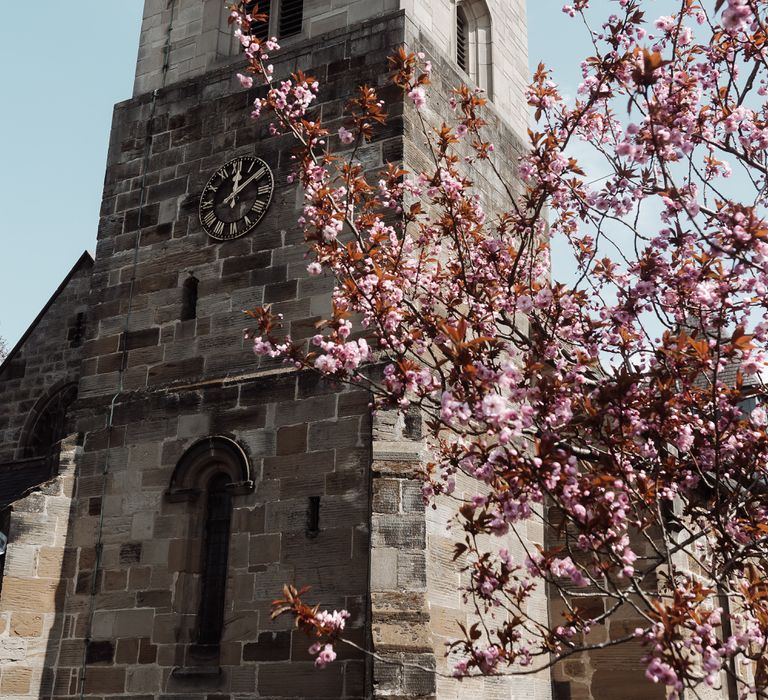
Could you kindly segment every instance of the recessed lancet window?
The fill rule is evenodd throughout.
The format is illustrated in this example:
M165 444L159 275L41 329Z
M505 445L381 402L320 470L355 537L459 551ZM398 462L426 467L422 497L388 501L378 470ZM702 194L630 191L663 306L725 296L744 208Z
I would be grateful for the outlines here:
M461 0L456 7L456 23L455 58L457 66L469 76L470 80L483 90L492 99L492 64L491 47L492 43L491 26L491 16L487 6L483 0Z
M219 654L219 645L226 619L229 540L232 526L233 509L237 506L237 497L253 491L252 469L246 453L240 445L228 437L216 435L200 439L186 450L175 467L165 497L169 503L186 503L190 539L186 555L186 564L177 569L195 595L181 596L178 610L191 624L185 623L184 635L190 643L191 658L209 660Z
M219 643L223 626L227 575L227 566L232 505L232 497L227 489L230 479L226 474L217 473L209 482L206 492L206 515L205 524L200 608L198 618L198 643L204 645L214 645Z
M180 319L184 321L195 319L197 315L198 290L199 280L190 273L190 276L184 281L182 289L182 305Z

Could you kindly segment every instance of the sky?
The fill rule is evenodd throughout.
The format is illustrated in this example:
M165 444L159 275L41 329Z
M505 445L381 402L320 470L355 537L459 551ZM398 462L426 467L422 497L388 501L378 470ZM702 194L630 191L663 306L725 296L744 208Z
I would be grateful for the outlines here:
M11 348L21 336L84 250L94 251L113 104L131 96L143 0L79 0L70 4L57 0L38 0L32 4L2 0L0 4L0 243L0 334ZM564 91L573 91L580 78L577 65L588 49L578 24L561 13L561 0L535 0L529 3L529 64L534 68L541 59L553 67ZM54 23L56 33L42 32Z

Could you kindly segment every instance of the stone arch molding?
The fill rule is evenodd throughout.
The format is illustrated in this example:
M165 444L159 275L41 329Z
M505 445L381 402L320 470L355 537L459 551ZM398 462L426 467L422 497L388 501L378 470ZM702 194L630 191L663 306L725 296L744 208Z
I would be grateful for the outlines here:
M57 382L48 389L37 401L29 413L25 421L16 450L16 459L22 459L47 456L51 455L55 447L68 434L67 416L68 410L77 397L78 386L76 381L68 378Z
M230 480L226 487L228 492L237 495L252 492L255 486L251 464L244 449L234 439L218 435L199 440L186 450L175 467L165 494L167 500L172 502L195 501L204 491L208 481L214 474L225 473Z
M486 2L482 0L459 0L456 7L457 14L460 10L466 19L467 29L467 56L469 64L467 72L470 78L484 91L489 99L493 99L492 54L492 18Z

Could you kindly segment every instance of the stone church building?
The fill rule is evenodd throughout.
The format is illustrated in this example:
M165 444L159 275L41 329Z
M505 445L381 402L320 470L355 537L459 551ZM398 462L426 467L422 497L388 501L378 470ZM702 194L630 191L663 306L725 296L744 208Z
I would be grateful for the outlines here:
M444 643L456 634L456 620L467 619L446 527L450 506L424 510L414 467L422 457L419 417L371 416L365 392L332 385L254 355L243 340L244 310L267 302L283 315L294 338L307 338L330 305L331 278L308 276L300 226L301 192L286 180L292 166L290 139L270 135L266 121L252 122L248 107L253 98L233 77L243 60L228 28L223 0L145 0L133 97L115 106L95 256L84 253L0 368L0 530L9 540L0 562L0 698L219 700L239 698L610 698L619 683L623 700L663 697L662 690L643 682L635 650L620 649L598 666L583 658L535 676L458 682L448 678ZM503 163L514 163L528 119L523 93L527 75L525 0L270 0L270 31L284 46L274 59L277 76L300 68L321 80L320 113L333 134L341 124L342 107L358 84L380 85L391 120L358 155L371 174L392 161L416 171L426 161L425 146L412 107L386 85L388 54L402 44L425 51L434 64L433 110L447 109L440 97L464 80L480 85L490 95L489 128ZM286 582L312 586L312 599L327 607L350 609L349 637L372 655L342 646L337 663L316 671L307 638L284 619L270 620L270 605ZM218 213L207 218L205 200L233 170L259 171L248 226ZM471 174L489 204L504 201L491 173L480 166ZM542 617L549 613L546 599L534 601ZM541 542L542 532L530 525L528 539ZM447 115L427 112L435 123Z

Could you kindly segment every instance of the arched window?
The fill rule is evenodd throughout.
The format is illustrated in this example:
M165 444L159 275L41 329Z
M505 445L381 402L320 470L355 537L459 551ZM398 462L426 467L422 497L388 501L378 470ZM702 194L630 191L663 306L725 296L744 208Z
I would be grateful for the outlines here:
M460 0L456 7L456 32L455 59L458 67L466 73L472 82L485 91L488 97L492 99L492 51L491 16L486 4L483 0Z
M77 386L74 382L56 386L33 407L23 430L19 448L19 458L56 457L60 441L72 431L68 421L68 409L77 397Z
M230 523L232 511L232 497L227 488L230 482L229 476L224 473L217 473L209 480L206 497L205 530L203 540L201 596L198 617L198 645L214 645L219 643L223 626L227 575L227 565L229 545Z
M168 502L188 502L189 528L188 564L183 569L196 596L182 597L178 611L192 619L197 612L196 622L188 627L187 640L192 642L191 651L195 656L209 658L216 656L226 618L227 565L233 504L233 497L252 491L254 487L251 466L246 453L235 441L223 436L211 436L194 443L181 457L175 468L165 495Z

